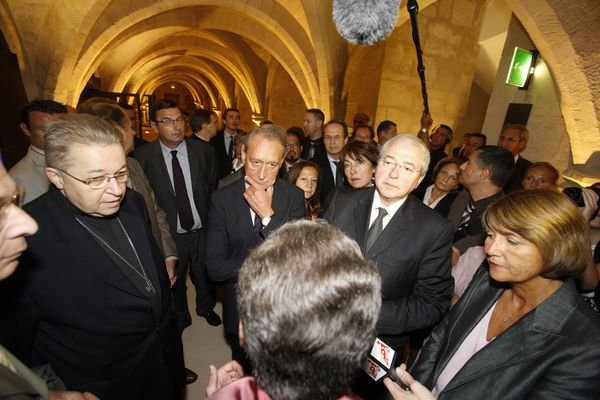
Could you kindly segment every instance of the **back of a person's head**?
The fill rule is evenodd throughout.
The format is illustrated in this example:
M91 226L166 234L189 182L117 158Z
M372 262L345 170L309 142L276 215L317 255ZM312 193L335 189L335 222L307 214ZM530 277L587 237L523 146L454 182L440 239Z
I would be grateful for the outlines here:
M514 158L511 152L502 147L493 145L485 145L478 148L478 167L490 170L490 179L493 184L500 188L504 186L512 174L514 167Z
M257 381L274 400L311 399L336 399L349 392L351 382L374 340L376 323L381 303L380 278L373 264L364 259L357 244L339 230L324 222L297 221L287 224L269 236L267 240L251 253L240 270L238 282L238 304L243 328L246 351L252 363Z

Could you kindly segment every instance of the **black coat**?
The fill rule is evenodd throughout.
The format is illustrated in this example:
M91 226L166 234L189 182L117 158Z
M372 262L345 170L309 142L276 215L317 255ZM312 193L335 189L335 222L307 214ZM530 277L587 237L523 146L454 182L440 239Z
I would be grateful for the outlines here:
M280 179L275 182L272 202L272 207L275 213L267 227L258 232L254 228L249 206L242 195L246 191L244 179L240 179L213 193L210 210L207 240L207 271L211 280L223 284L223 316L225 332L236 335L238 331L238 317L236 297L236 287L238 272L250 251L259 245L269 233L291 220L302 219L306 216L303 190Z
M175 398L184 377L181 339L172 314L170 286L163 259L152 237L145 206L141 195L128 189L117 216L124 226L157 293L155 297L145 292L142 283L126 269L115 264L89 233L74 218L79 212L52 185L49 192L27 205L26 210L39 223L39 231L28 239L28 249L24 254L17 278L23 283L17 306L19 336L19 349L31 366L49 363L70 390L89 391L104 399L122 399L145 398L165 400Z
M580 299L573 281L567 281L561 288L471 357L439 395L438 400L484 399L489 400L509 399L513 400L558 399L597 399L600 392L600 347L597 342L600 335L600 317ZM412 370L414 377L429 388L433 387L442 371L465 338L499 298L504 289L491 281L485 264L475 276L470 286L459 301L433 330Z
M452 234L450 224L436 212L432 210L410 194L364 257L374 261L382 278L382 290L383 302L376 328L378 336L389 337L388 342L393 347L403 346L408 342L410 331L430 327L440 320L449 307L453 286L450 267ZM325 219L339 228L358 243L364 254L370 214L375 188L367 188L350 191L338 191L325 215Z

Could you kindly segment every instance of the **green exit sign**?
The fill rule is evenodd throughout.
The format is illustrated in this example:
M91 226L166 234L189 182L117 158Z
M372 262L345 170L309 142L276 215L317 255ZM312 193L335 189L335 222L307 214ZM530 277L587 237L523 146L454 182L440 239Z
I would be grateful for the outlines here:
M506 83L512 85L522 88L526 88L533 73L533 68L536 56L537 55L535 51L528 51L515 46L515 48L508 73Z

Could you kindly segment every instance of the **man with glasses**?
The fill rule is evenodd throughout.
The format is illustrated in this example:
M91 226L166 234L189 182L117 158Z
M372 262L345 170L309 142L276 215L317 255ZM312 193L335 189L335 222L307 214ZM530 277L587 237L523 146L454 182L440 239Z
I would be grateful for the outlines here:
M286 134L282 127L270 124L266 124L250 132L247 141L245 167L245 177L234 182L213 193L209 217L207 255L207 266L210 277L223 285L223 314L226 339L232 350L232 358L241 363L246 373L251 373L249 362L239 342L238 329L239 322L236 298L236 286L238 272L247 255L273 231L290 220L300 219L305 217L304 193L298 188L276 177L286 154Z
M376 328L377 336L397 351L399 355L396 360L401 363L404 348L417 330L430 327L437 323L448 309L453 288L450 265L452 233L449 223L441 216L410 194L419 184L427 171L429 160L429 150L422 141L412 135L399 135L387 141L383 147L381 156L375 172L375 187L336 192L324 218L341 229L358 243L367 259L374 261L382 278L382 306ZM382 384L371 387L364 380L357 383L356 389L363 398L376 398L380 395L385 398L385 389Z
M175 240L179 261L176 271L177 280L174 289L175 309L179 326L182 331L191 324L191 318L188 308L186 292L186 276L189 264L192 280L196 290L196 313L205 318L210 325L217 326L221 324L221 319L213 310L216 302L215 295L215 287L207 276L205 263L206 229L210 196L217 183L215 155L211 148L197 140L185 140L185 117L176 103L169 100L162 100L155 103L150 110L151 127L159 135L159 139L136 150L135 157L142 167L155 193L159 206L166 212L172 235Z
M181 339L172 310L169 281L162 256L152 236L143 199L138 193L126 188L129 175L126 165L121 133L113 126L93 116L72 113L48 125L45 138L46 174L52 184L48 192L26 206L26 210L39 223L39 232L28 239L29 248L22 256L23 267L16 274L16 279L22 286L18 292L16 322L19 334L17 354L30 365L49 364L70 389L91 392L103 399L119 398L168 400L181 398L184 383L183 354Z
M300 157L303 149L302 144L304 139L304 135L302 129L298 127L292 127L287 129L286 133L287 137L287 144L286 148L287 150L284 167L286 173L294 165L298 162L304 160Z

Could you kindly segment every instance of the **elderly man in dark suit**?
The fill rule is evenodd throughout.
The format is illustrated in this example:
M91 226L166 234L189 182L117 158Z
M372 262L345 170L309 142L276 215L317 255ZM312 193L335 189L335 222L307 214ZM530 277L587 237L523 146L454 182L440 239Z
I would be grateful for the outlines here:
M236 298L236 286L238 273L245 259L253 248L260 244L269 233L289 221L305 217L305 211L303 191L276 176L284 160L286 149L286 135L284 129L276 125L266 124L249 133L247 147L245 151L245 177L234 182L213 193L209 217L207 251L207 267L210 278L223 284L223 313L226 338L232 349L232 357L243 365L246 373L251 373L247 357L239 344L238 329L238 316Z
M213 311L215 303L215 290L206 273L205 258L206 228L210 195L216 186L216 165L213 150L196 140L185 140L184 130L185 118L176 103L166 100L161 100L153 105L150 114L152 128L159 134L159 139L136 150L135 156L142 167L155 193L159 206L166 212L172 235L176 242L179 264L176 269L177 281L174 287L175 310L181 331L191 324L191 318L188 310L185 281L189 263L192 273L192 281L196 288L196 313L206 319L208 323L215 326L221 323L219 316Z
M182 344L172 311L170 287L162 256L152 236L143 199L138 193L125 187L129 177L120 133L108 123L93 116L77 114L66 116L48 126L46 137L46 173L52 184L48 192L29 204L26 209L39 223L39 232L28 239L29 248L22 259L25 268L19 269L17 278L22 285L18 298L17 321L19 336L18 354L31 365L50 364L69 388L92 392L103 399L151 399L164 400L181 398L184 377Z
M399 135L389 140L383 147L381 157L375 173L375 187L336 193L324 218L341 229L359 244L366 258L374 260L382 278L382 307L376 329L378 337L402 354L414 331L430 327L440 320L449 307L453 286L450 264L452 233L449 223L442 217L410 194L424 177L429 163L429 151L422 141L411 135Z
M524 125L518 124L508 124L503 127L498 140L498 146L502 147L510 151L514 158L514 169L512 174L504 186L504 192L507 193L522 189L522 182L526 169L533 163L520 155L525 150L527 146L529 138L529 131Z

